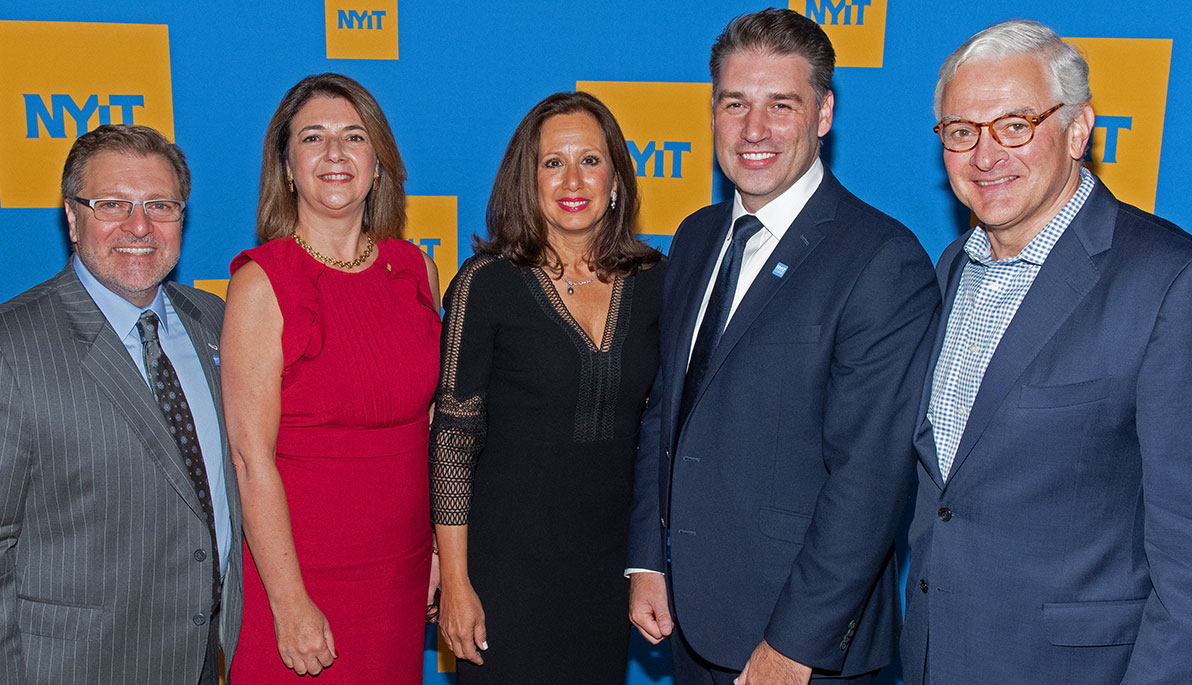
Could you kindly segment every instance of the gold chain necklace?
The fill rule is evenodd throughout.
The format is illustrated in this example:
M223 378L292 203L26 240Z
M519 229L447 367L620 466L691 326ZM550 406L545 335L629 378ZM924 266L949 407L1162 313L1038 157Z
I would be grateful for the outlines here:
M375 244L371 235L365 234L367 240L367 244L362 254L353 260L349 261L338 260L324 255L317 251L298 235L295 229L290 235L300 247L312 257L318 261L326 265L342 269L351 269L361 265L366 261L373 251Z

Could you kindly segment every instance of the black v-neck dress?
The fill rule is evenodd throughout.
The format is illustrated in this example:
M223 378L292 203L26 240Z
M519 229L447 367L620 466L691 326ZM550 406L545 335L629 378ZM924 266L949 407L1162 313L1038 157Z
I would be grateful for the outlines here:
M552 683L618 685L624 681L628 635L627 581L623 578L634 463L640 420L658 363L658 328L665 264L614 281L602 342L593 341L575 321L542 268L517 268L501 257L477 256L464 263L448 289L442 343L442 367L431 434L432 516L436 524L468 525L468 572L485 611L488 646L482 667L458 661L460 685L483 683Z

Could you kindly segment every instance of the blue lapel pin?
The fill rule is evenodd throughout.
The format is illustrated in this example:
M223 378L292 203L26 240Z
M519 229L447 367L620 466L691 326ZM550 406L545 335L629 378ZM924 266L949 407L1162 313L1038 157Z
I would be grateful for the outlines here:
M771 273L778 278L782 278L787 271L789 267L784 263L778 262Z

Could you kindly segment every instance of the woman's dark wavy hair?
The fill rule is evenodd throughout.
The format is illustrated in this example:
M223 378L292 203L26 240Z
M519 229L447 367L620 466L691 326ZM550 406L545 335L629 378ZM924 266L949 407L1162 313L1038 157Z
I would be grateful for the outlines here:
M617 198L615 207L608 210L587 259L590 267L604 282L615 276L628 276L659 261L661 254L635 237L634 227L640 203L635 169L622 132L612 113L600 100L585 92L562 92L553 94L536 104L522 120L513 134L495 179L486 214L489 240L476 239L474 247L477 253L502 256L517 266L542 266L561 273L562 265L560 257L547 241L547 225L538 199L537 174L541 128L553 116L582 112L591 114L603 133L613 169Z

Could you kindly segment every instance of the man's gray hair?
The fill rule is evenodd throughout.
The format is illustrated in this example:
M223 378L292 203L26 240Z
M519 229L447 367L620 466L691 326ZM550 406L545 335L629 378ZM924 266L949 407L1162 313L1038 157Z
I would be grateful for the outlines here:
M933 112L938 121L942 115L942 100L944 89L954 76L960 65L970 60L996 60L1019 55L1037 55L1044 63L1050 76L1052 95L1065 105L1059 112L1063 126L1067 126L1079 111L1081 106L1091 99L1088 64L1075 47L1065 41L1049 27L1031 20L1015 19L990 26L970 38L950 55L941 66L934 94Z

